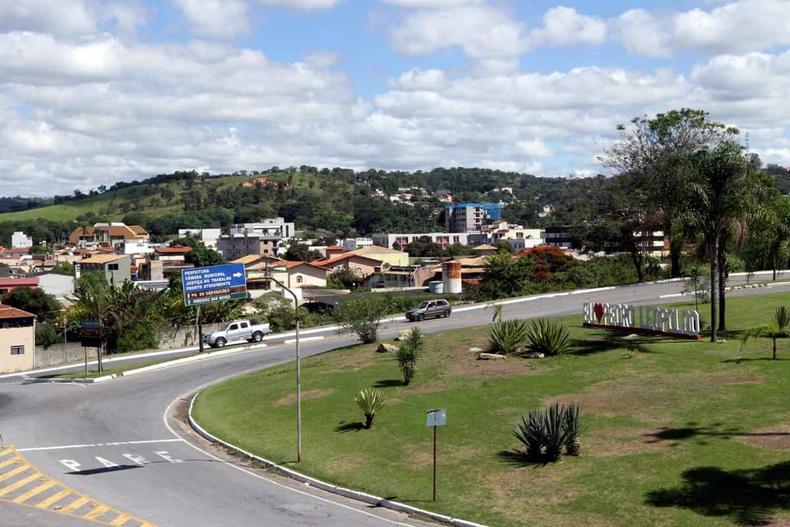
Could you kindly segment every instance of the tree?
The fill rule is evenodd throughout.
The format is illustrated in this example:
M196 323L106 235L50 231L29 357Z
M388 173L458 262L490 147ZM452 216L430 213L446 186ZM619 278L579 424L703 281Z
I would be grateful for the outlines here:
M531 285L530 278L532 271L532 263L530 259L522 256L513 256L506 253L489 256L486 263L487 271L483 276L480 286L480 291L483 297L491 299L518 295L528 293Z
M784 269L790 262L790 200L773 190L764 209L765 213L760 215L752 225L742 253L746 263L747 271L752 272L760 270L773 270L772 278L776 281L776 273L778 269Z
M354 269L348 268L340 268L327 275L327 287L335 289L357 289L365 280Z
M643 202L647 216L654 216L661 225L664 233L670 241L671 276L676 277L681 275L680 256L683 244L682 225L678 222L693 205L688 189L689 166L694 153L702 149L714 149L723 143L732 142L739 130L709 119L709 115L701 110L685 108L659 114L652 118L645 116L632 119L630 127L620 126L622 138L600 158L605 165L616 170L621 174L630 174L637 178L649 199Z
M387 313L387 303L381 299L370 296L360 296L342 301L334 308L334 319L341 327L341 332L351 332L356 333L362 343L374 343L377 339L377 333L381 320Z
M191 236L176 239L171 242L172 246L179 245L191 247L193 249L184 256L185 262L193 264L195 267L199 267L222 264L225 260L220 253L210 248L206 247L204 243L200 240Z
M314 250L311 250L306 244L300 243L291 243L284 256L286 260L301 261L309 262L320 258L321 254Z
M440 246L434 242L427 236L422 236L415 239L404 247L404 250L412 257L439 257L446 256L447 252Z
M18 287L7 293L2 298L2 303L35 314L39 322L43 322L52 321L56 319L62 307L58 301L52 296L37 288L22 287Z
M719 331L726 330L725 316L724 283L725 276L721 268L722 258L722 245L731 231L733 224L738 223L754 208L754 192L750 169L742 146L734 142L723 142L712 148L706 148L694 153L690 167L691 171L689 189L694 200L694 207L684 212L683 219L696 228L701 234L707 249L708 262L710 266L710 287L711 341L716 342Z
M550 279L554 273L565 271L575 263L574 258L558 247L546 245L543 245L524 250L521 255L531 260L532 264L532 270L531 279L536 282Z

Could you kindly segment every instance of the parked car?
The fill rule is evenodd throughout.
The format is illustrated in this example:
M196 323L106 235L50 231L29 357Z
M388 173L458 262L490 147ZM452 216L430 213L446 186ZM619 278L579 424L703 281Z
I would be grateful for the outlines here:
M443 299L424 301L415 308L410 310L405 313L406 318L410 321L419 321L433 317L449 317L452 312L452 308L448 301Z
M203 336L204 343L214 348L220 348L231 342L243 341L254 342L260 342L266 334L270 333L270 325L265 323L253 325L247 320L238 320L228 323L225 329L216 331Z

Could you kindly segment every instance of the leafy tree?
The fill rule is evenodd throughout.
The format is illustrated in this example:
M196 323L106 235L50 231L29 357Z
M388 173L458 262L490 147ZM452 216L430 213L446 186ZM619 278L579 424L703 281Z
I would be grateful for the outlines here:
M341 327L341 332L354 332L363 343L374 343L377 339L377 333L381 320L387 313L387 302L371 296L359 296L355 298L350 298L339 303L334 310L334 319Z
M415 239L404 247L404 250L412 257L439 257L446 256L448 253L440 246L431 240L430 237L422 236Z
M188 246L193 249L185 255L185 262L190 263L197 267L216 265L225 263L225 260L220 253L210 248L206 247L202 240L189 236L183 238L179 238L172 241L170 245L177 245Z
M746 267L749 272L767 269L773 271L773 280L776 280L776 270L786 268L790 262L790 200L774 191L764 207L765 214L761 214L750 226L750 231L742 253L746 263Z
M309 262L320 258L321 255L318 251L312 250L306 244L300 243L292 243L287 250L284 256L286 260L301 261Z
M543 245L524 250L521 256L529 259L532 263L532 270L531 279L537 282L550 279L554 273L567 271L571 266L575 264L575 260L563 250L555 246Z
M340 268L327 275L327 287L335 289L349 289L354 290L362 286L365 280L353 269L349 268Z
M487 258L487 271L483 276L480 286L480 291L484 298L495 298L513 296L528 293L531 286L530 277L532 273L532 261L528 258L519 256L514 257L509 254L495 254Z
M62 307L58 301L52 296L37 288L22 287L18 287L2 296L2 303L35 314L39 322L52 321L56 319Z
M52 323L48 322L44 322L36 324L35 333L35 342L37 346L42 346L45 350L61 340L56 329Z

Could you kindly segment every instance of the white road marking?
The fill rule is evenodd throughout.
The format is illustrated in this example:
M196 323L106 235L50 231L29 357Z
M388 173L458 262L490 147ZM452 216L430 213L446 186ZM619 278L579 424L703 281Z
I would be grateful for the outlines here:
M119 465L102 457L96 456L95 455L95 459L101 463L104 466L108 468L115 468L119 467Z
M300 343L311 341L315 341L322 340L326 337L325 336L305 337L301 337L300 335ZM288 340L284 340L284 344L292 344L296 342L296 339L286 339Z
M68 469L73 471L77 471L81 465L81 464L74 460L66 459L60 459L62 460L57 460L62 464Z
M134 454L124 453L123 456L124 457L137 464L142 466L148 464L148 461L142 456Z
M182 460L174 457L167 451L154 451L154 454L162 458L171 463L181 463L184 461Z
M169 439L145 440L139 440L123 441L102 443L80 444L64 445L41 447L20 448L16 450L20 452L43 451L55 450L72 449L89 448L109 446L137 445L146 444L185 442L185 440L178 438L167 438Z

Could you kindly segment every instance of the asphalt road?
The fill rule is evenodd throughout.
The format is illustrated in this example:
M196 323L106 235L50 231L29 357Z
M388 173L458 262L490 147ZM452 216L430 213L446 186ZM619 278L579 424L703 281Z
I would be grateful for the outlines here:
M175 421L166 416L171 403L200 386L230 376L292 360L294 345L271 343L268 348L237 353L95 385L28 383L19 377L7 378L0 386L0 432L7 443L13 443L23 457L43 473L96 500L160 526L367 526L426 525L403 515L347 501L286 480L263 475L238 464L230 464L201 447L197 448L174 433ZM582 302L589 300L635 304L677 302L682 283L673 282L614 288L594 293L564 294L504 303L506 316L531 317L580 313ZM490 309L474 308L454 313L453 317L419 323L424 332L438 332L490 323ZM0 501L0 516L15 525L78 525L54 513L35 514ZM350 335L324 334L323 339L303 342L302 353L307 356L354 342ZM745 289L731 293L732 297L790 290L790 284L777 284L770 288ZM380 336L388 339L411 325L402 320L383 324ZM309 374L303 378L304 389L309 389ZM310 457L310 444L304 445L304 456ZM731 286L742 280L736 277Z

